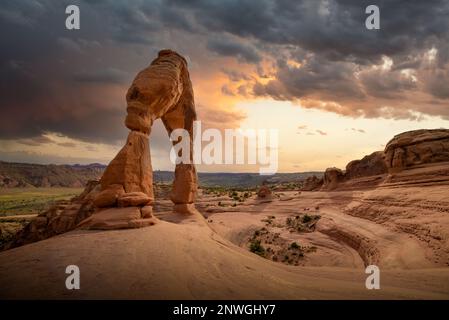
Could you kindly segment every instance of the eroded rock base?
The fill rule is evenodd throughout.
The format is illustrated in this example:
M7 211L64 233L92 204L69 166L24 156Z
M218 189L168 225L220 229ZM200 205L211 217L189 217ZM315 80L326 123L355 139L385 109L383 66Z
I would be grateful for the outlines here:
M106 230L123 229L147 227L157 223L157 219L153 217L148 217L148 209L136 207L128 207L124 208L110 208L99 211L95 213L87 219L82 222L79 227L82 229L99 230Z

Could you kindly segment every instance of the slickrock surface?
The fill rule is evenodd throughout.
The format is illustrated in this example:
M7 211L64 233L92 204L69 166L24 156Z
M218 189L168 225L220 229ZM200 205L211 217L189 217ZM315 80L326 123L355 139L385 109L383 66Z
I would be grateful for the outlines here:
M346 214L341 210L365 195L346 192L305 192L289 201L275 200L269 203L253 203L251 198L234 212L226 211L210 214L208 226L194 219L168 211L155 213L161 220L152 227L137 229L102 231L77 230L49 239L0 253L0 298L49 298L72 299L86 298L165 299L403 299L408 298L449 299L449 269L446 265L448 254L442 255L447 249L447 234L436 229L434 235L444 238L436 252L441 252L438 261L430 246L405 228L398 232L392 219L382 222ZM284 221L287 216L297 214L307 208L314 208L319 202L321 218L313 232L301 233L282 231L280 236L304 246L314 245L318 249L305 255L303 265L297 266L271 261L249 252L245 239L266 224L262 220L268 215L275 217L274 221ZM377 262L381 271L381 290L367 290L365 286L365 262ZM65 290L65 268L72 263L80 267L81 290ZM441 229L446 230L449 222L447 218L441 222ZM215 197L203 201L216 202ZM415 212L419 224L420 214ZM423 237L425 230L419 232Z

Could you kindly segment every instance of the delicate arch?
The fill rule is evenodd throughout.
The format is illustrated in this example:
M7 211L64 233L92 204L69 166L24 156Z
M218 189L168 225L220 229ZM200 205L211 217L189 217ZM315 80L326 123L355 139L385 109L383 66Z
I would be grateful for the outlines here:
M169 136L174 129L183 128L189 132L190 140L190 156L193 160L193 124L196 119L196 115L193 92L186 61L182 56L172 50L162 50L154 61L146 68L137 74L126 95L127 105L127 116L124 124L131 130L129 134L125 145L107 167L100 181L103 198L105 194L110 195L111 202L103 201L103 206L115 206L119 202L114 202L113 198L117 199L125 195L143 193L149 198L147 205L151 205L154 200L153 185L153 177L150 154L149 137L154 120L161 118ZM197 190L197 173L192 160L190 164L176 164L175 173L171 197L177 211L190 212L193 208Z

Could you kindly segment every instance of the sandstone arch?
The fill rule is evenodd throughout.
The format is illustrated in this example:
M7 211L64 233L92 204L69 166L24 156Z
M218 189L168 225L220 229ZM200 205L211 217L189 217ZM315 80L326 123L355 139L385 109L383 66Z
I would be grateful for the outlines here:
M162 50L149 66L137 74L126 95L127 105L126 127L130 129L126 144L109 164L100 180L101 190L94 202L98 207L133 206L146 206L147 217L152 212L148 209L154 201L153 186L153 178L150 153L149 138L153 122L160 117L169 135L174 129L183 128L189 132L190 138L190 158L193 158L192 142L193 130L193 123L196 118L193 92L186 61L182 56L172 50ZM186 213L192 213L197 190L197 176L194 164L181 164L176 165L171 197L175 211Z

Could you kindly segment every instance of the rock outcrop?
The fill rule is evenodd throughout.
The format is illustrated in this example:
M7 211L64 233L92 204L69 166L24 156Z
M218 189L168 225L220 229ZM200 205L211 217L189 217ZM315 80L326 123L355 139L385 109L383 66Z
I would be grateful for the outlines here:
M324 182L321 190L333 190L337 188L343 189L372 188L381 184L402 183L410 183L413 181L423 183L438 180L438 176L447 176L446 167L441 168L437 167L438 163L449 162L449 129L441 129L427 130L423 129L401 133L388 142L384 151L378 151L366 156L360 160L355 160L348 163L344 172L336 168L327 168L324 177Z
M419 165L447 161L449 161L449 129L435 129L433 130L418 130L406 132L397 135L387 144L384 152L385 154L385 161L389 171L391 173L399 172L408 168Z
M381 151L376 151L371 154L366 156L359 160L354 160L348 163L346 167L345 174L345 179L351 179L370 176L378 175L387 173L387 167L384 158L384 153Z
M176 129L185 129L189 134L190 160L193 159L192 143L193 139L193 123L196 118L192 85L189 76L186 60L176 52L169 50L161 50L151 65L138 73L126 95L127 105L127 116L125 122L126 127L131 130L128 136L126 144L109 164L100 180L101 191L93 203L99 208L128 207L138 207L151 206L154 200L153 183L153 175L151 163L149 140L152 125L155 120L161 118L169 135ZM175 212L193 213L195 199L197 191L197 173L191 160L190 163L180 163L176 165L172 192L170 197L175 206ZM131 223L128 215L116 215L111 213L115 210L109 210L107 214L102 212L101 223L92 218L87 226L94 229L98 227L112 229L114 225L118 228L128 225L138 226L145 225L145 222ZM107 224L108 217L112 219L114 223ZM151 211L147 209L146 216L150 215ZM129 221L117 222L121 218Z
M146 215L144 218L142 211L139 207L133 206L125 208L109 208L101 211L92 215L87 219L83 221L80 227L84 227L84 225L88 225L89 229L106 230L120 229L137 228L148 226L155 224L156 220L150 216Z
M302 191L313 191L318 190L322 187L323 183L323 178L318 178L317 176L313 175L314 176L307 177L307 178L304 182L302 187L301 188Z
M272 195L271 189L266 185L262 185L257 192L257 197L260 199L270 199Z
M321 190L325 190L328 191L333 190L337 187L339 183L343 181L345 177L344 172L340 169L333 167L331 168L327 168L324 174L323 179L323 184Z

